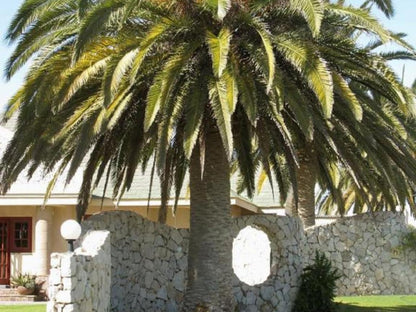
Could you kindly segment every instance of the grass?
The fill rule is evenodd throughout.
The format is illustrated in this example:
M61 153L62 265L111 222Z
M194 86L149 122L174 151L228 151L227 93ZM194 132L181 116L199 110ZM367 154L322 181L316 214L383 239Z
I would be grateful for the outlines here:
M338 303L338 312L416 312L416 296L358 296L356 297L338 297L334 300ZM16 311L23 312L45 312L46 309L46 305L36 305L0 305L0 312L12 312Z
M416 312L416 296L361 296L357 297L337 297L335 301L339 303L339 312L412 312Z
M12 312L16 311L23 312L45 312L46 310L46 304L26 305L22 305L18 304L20 305L0 305L0 312Z

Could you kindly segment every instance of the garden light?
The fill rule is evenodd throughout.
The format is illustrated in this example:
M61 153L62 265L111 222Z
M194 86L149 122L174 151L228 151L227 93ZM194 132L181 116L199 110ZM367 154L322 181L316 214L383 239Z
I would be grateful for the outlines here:
M68 243L68 251L73 252L74 250L73 242L80 237L81 231L81 227L79 223L76 221L71 219L64 222L63 222L60 229L61 235Z

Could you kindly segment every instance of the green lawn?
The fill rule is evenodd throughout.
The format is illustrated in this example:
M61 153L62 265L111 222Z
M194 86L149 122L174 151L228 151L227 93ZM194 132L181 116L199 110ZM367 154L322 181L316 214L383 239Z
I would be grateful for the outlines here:
M416 296L360 296L358 297L337 297L335 301L339 303L339 312L409 312L411 311L416 312Z
M338 312L416 312L416 296L361 296L359 297L337 297L335 301L338 303ZM14 305L4 306L0 305L0 312L12 312L16 311L23 312L45 312L47 306L42 304L43 305Z
M3 312L12 312L16 311L23 312L45 312L46 310L46 304L39 304L35 305L0 305L0 311Z

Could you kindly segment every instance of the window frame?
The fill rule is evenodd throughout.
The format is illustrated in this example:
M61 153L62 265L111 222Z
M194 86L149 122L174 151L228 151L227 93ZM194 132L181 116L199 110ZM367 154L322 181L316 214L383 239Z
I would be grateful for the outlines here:
M9 222L10 230L10 239L9 244L11 253L32 253L32 242L33 238L32 231L32 217L11 217ZM27 222L28 226L28 246L26 247L20 247L16 246L15 236L14 238L16 227L16 223L25 223L23 222Z

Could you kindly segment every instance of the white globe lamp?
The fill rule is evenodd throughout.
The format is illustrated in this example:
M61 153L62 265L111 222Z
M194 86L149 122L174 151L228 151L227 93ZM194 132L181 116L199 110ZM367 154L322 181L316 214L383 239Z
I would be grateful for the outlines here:
M64 222L63 222L60 229L61 235L68 243L68 251L73 252L74 250L73 242L79 238L81 234L81 227L79 223L76 221L71 219Z

